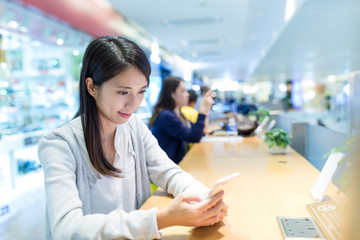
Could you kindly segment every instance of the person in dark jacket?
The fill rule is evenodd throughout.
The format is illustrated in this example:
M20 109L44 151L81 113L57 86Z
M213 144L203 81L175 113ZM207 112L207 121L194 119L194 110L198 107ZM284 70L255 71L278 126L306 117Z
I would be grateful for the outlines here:
M186 106L188 102L189 96L185 85L182 79L174 76L169 76L163 80L163 86L158 101L153 110L153 114L149 122L149 126L153 134L157 139L160 146L167 154L169 158L173 160L177 164L181 161L185 154L185 142L199 142L203 134L205 119L209 112L213 103L214 103L210 90L205 94L200 104L198 118L196 123L192 123L186 119L180 111L181 107Z

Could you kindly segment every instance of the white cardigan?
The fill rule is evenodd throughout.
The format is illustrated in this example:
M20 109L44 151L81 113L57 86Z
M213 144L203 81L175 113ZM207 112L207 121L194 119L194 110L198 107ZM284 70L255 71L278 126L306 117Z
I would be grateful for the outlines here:
M46 217L46 240L53 239L63 240L68 239L149 239L160 238L156 220L156 208L145 210L138 210L127 213L121 210L115 210L107 214L90 214L90 190L97 180L89 164L88 153L80 150L86 148L80 118L76 118L68 123L52 131L40 140L38 154L44 171L47 206ZM141 119L134 115L125 123L129 133L135 155L136 207L140 208L150 195L150 180L174 196L182 192L190 192L205 195L208 190L205 186L183 171L167 157L166 153L160 148L156 140Z

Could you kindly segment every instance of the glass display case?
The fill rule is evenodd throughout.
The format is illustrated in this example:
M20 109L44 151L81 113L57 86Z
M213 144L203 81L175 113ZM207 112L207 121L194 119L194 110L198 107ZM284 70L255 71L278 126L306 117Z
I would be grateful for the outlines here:
M0 43L0 188L15 188L18 179L41 168L37 155L37 143L41 136L47 131L59 126L72 118L78 109L78 83L83 53L87 44L91 40L91 36L73 29L65 23L47 16L38 10L28 8L6 1L0 1Z

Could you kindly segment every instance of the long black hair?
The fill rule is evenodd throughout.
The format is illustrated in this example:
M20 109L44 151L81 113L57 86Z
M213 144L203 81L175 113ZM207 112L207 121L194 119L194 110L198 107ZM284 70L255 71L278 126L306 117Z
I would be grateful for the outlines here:
M142 49L133 42L122 37L108 36L104 36L95 39L90 43L86 50L82 63L79 87L79 95L80 106L79 111L76 116L81 116L84 137L91 164L100 174L110 176L119 177L121 170L116 168L109 163L106 158L104 152L101 142L100 129L101 125L95 100L88 92L86 82L86 78L91 78L95 86L99 87L105 82L131 67L136 67L143 73L149 85L149 78L151 71L150 65L146 55Z
M171 94L175 92L179 85L183 80L182 78L171 76L169 76L164 79L162 87L158 101L156 105L154 106L152 116L149 122L149 127L152 128L157 118L162 111L168 109L174 109L176 106L175 100L173 98Z

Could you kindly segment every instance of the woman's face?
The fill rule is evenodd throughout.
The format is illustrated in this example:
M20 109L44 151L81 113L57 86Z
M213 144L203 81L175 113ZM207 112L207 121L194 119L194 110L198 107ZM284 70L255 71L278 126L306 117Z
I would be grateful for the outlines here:
M143 100L146 88L148 83L143 73L137 67L132 67L120 73L111 79L105 82L99 87L95 87L94 93L91 94L88 87L89 92L95 99L98 111L102 124L122 124L127 122L130 117L138 108Z
M174 99L176 107L180 107L179 108L187 105L188 103L189 98L189 94L183 81L181 81L175 91L175 92L172 93L172 98Z

